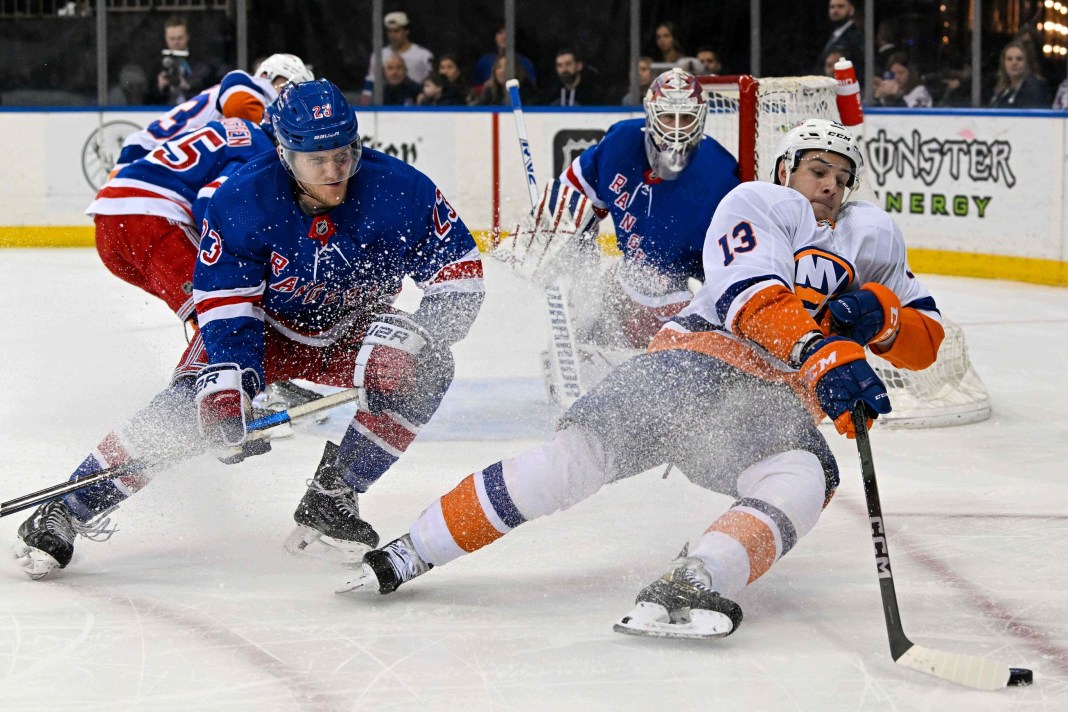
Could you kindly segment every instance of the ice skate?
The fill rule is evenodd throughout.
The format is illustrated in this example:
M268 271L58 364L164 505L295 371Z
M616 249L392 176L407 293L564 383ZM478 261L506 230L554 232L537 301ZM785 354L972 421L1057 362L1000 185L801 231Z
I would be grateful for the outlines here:
M363 556L363 565L360 575L337 590L337 594L355 591L364 591L369 592L377 589L380 594L387 594L396 590L400 585L417 577L432 569L433 565L424 561L414 549L409 533L381 548L369 551Z
M710 576L699 559L682 556L673 562L672 568L659 579L643 589L637 596L635 607L612 628L616 632L636 636L696 639L714 639L724 637L734 632L741 623L742 611L738 605L712 589Z
M308 489L294 513L294 519L298 525L285 541L284 548L292 554L309 556L351 565L359 565L364 554L378 544L379 537L370 524L360 518L356 493L341 477L339 469L336 465L339 447L328 441L313 480L308 481Z
M106 516L113 508L102 513L88 523L83 523L76 519L65 503L58 500L41 505L18 529L18 538L13 547L13 552L17 562L32 579L41 579L56 569L65 568L72 560L75 538L79 533L92 540L106 540L117 530L107 527L111 520Z

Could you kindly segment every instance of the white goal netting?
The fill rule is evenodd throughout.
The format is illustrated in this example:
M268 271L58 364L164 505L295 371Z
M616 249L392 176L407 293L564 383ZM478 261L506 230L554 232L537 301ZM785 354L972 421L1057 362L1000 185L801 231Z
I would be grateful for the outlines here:
M907 428L939 427L972 423L987 419L991 413L991 403L988 391L970 361L962 327L944 318L945 337L935 363L927 369L920 371L911 371L894 368L890 363L869 352L868 360L887 387L893 410L888 416L880 416L878 422L890 427Z

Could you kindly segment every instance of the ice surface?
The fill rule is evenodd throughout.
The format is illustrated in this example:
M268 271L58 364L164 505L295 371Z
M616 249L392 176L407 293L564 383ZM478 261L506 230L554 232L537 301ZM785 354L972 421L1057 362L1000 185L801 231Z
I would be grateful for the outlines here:
M945 312L964 327L973 361L991 392L995 415L987 422L953 429L873 432L873 445L905 631L920 644L1035 669L1035 686L989 693L972 691L896 666L889 655L853 443L828 433L843 470L843 485L814 531L739 599L747 617L736 635L712 644L631 638L612 633L612 624L687 540L697 537L730 501L695 487L676 472L663 481L658 470L606 488L571 510L527 525L483 551L441 567L389 597L338 596L332 592L354 572L288 556L281 549L295 507L321 451L321 441L305 435L278 442L273 453L229 468L205 456L167 473L115 513L120 531L105 544L80 540L72 565L51 579L32 583L10 560L0 567L0 709L7 710L653 710L1068 710L1068 477L1068 420L1063 412L1068 394L1068 289L932 276L925 278ZM6 381L0 409L0 497L6 500L63 480L106 431L146 402L164 383L185 342L174 318L162 304L110 276L91 250L2 250L4 312L0 367ZM487 263L488 300L471 336L457 348L458 378L441 411L399 464L360 503L383 537L397 537L424 507L472 470L525 449L551 434L553 411L544 403L538 355L544 343L539 294ZM0 519L3 553L25 514Z

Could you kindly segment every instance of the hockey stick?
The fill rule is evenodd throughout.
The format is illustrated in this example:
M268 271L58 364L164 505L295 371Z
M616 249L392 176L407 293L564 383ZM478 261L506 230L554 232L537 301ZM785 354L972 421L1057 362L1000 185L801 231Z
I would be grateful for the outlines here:
M0 503L0 518L52 500L102 481L135 474L157 463L149 463L138 458L124 463ZM259 418L250 422L247 427L249 440L259 440L269 437L268 429L358 400L360 388L352 388L295 406L288 409Z
M867 425L867 414L863 402L857 401L852 413L861 465L863 484L875 552L875 559L892 659L903 666L972 688L989 691L997 690L1005 687L1030 685L1034 679L1031 669L1008 667L993 660L928 648L912 643L903 631L896 595Z
M573 326L567 302L561 286L557 282L544 287L548 311L552 341L549 351L549 363L560 403L565 410L583 394L579 371ZM532 210L536 209L539 197L528 136L525 125L518 81L510 78L506 83L509 94Z

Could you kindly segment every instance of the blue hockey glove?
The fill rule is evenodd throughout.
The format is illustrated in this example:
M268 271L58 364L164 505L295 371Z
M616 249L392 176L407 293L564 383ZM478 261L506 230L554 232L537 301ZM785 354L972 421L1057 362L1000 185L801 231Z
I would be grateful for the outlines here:
M863 285L861 289L841 295L829 301L827 305L831 316L831 333L846 337L864 346L871 344L879 345L892 339L897 334L900 324L901 303L894 292L880 284L870 282Z
M242 370L235 363L212 364L201 370L196 379L196 402L200 431L209 442L211 448L217 450L216 457L225 464L236 464L247 457L268 452L271 448L268 440L247 440L247 425L252 415L251 400L260 389L258 374L251 369Z
M869 416L868 426L880 414L887 414L892 410L885 386L865 359L863 347L851 340L837 336L817 341L811 348L800 368L803 381L814 393L822 409L834 422L838 432L852 439L856 434L851 415L852 406L858 401L862 401Z

